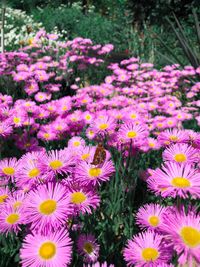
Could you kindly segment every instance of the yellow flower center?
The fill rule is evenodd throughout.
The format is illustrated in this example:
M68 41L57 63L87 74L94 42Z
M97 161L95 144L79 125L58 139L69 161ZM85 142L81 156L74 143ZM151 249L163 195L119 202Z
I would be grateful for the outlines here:
M149 147L153 147L151 148L155 147L155 143L151 142L149 142Z
M51 199L47 200L41 203L39 207L40 212L45 215L49 215L53 213L56 210L57 206L57 202L54 200Z
M49 163L50 167L54 170L56 170L63 166L63 163L61 161L57 160L53 161Z
M30 170L28 174L29 177L32 178L38 176L40 174L40 170L37 168L33 168L35 169Z
M186 188L191 186L189 185L191 185L189 180L183 177L176 177L172 179L171 184L175 187L182 188Z
M185 162L187 159L186 155L182 153L178 153L180 154L176 154L174 157L174 160L177 162Z
M39 250L39 254L42 259L47 260L51 259L55 256L56 252L56 246L53 242L47 241L49 242L46 242L41 245Z
M15 172L14 168L10 167L6 167L2 169L3 173L7 175L13 175Z
M86 115L85 118L86 120L90 120L91 118L91 116L90 115Z
M62 109L64 111L65 111L69 108L67 106L63 106Z
M94 132L90 130L88 133L91 137L92 136L94 135Z
M99 168L91 168L89 171L89 175L92 177L98 177L102 172L103 171Z
M93 251L93 245L91 243L87 242L85 242L83 248L83 249L86 253L91 254Z
M153 248L146 248L142 250L142 256L144 260L148 262L150 261L154 261L159 257L159 253L157 249Z
M64 128L60 125L58 125L56 128L56 130L60 131Z
M108 128L108 124L100 124L99 127L101 130L104 130Z
M151 216L148 218L148 222L149 222L151 226L155 227L158 226L160 221L159 220L158 216L153 216L155 215Z
M130 115L131 119L136 119L137 117L137 115L136 114L132 114Z
M15 213L12 213L14 214L10 214L6 219L6 222L10 224L15 224L19 219L19 215Z
M8 197L8 195L4 194L6 195L1 195L0 198L0 204L5 202L5 201Z
M45 139L49 139L50 138L50 134L48 133L44 133L44 137Z
M80 141L77 141L73 142L73 145L76 147L80 146Z
M73 194L72 192L71 198L71 202L74 204L79 204L83 203L86 199L86 195L84 193L80 192L74 192Z
M158 127L160 128L163 127L163 123L158 123L157 126Z
M13 205L14 209L15 209L19 208L22 204L22 202L20 201L16 201Z
M90 154L86 153L87 154L83 154L81 157L82 160L85 160L89 158Z
M20 123L21 119L20 121L20 118L16 117L14 117L13 120L14 123L16 124Z
M134 131L130 131L127 133L127 137L130 138L135 138L137 135L138 134Z
M26 142L25 147L30 147L31 145L31 143L27 143Z
M178 139L178 137L174 135L172 135L168 138L172 141L177 141Z
M189 226L186 226L182 228L180 232L180 235L184 243L188 246L192 248L196 247L200 245L200 231L194 228Z

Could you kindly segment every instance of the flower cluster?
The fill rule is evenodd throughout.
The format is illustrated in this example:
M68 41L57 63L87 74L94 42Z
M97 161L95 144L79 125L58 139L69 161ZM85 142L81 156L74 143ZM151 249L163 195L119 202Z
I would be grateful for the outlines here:
M158 70L150 63L141 63L139 58L131 58L108 66L110 74L99 85L91 85L83 78L89 67L96 68L104 63L102 56L111 53L113 44L94 45L91 40L78 37L70 41L60 42L56 34L49 34L41 28L33 37L29 45L25 44L17 51L0 54L0 80L2 91L0 95L0 148L1 152L0 163L0 233L6 236L12 234L21 238L20 263L23 267L40 267L44 266L55 267L68 266L75 261L78 265L103 267L121 264L117 260L123 257L128 266L149 267L171 267L175 264L200 264L200 217L197 202L200 196L200 134L194 129L185 129L185 124L192 121L198 128L200 124L199 113L199 83L194 84L195 75L200 71L189 66L181 70L177 64ZM134 214L136 224L141 231L130 239L125 247L121 256L100 257L105 244L98 242L103 234L87 230L96 215L106 220L105 226L112 230L112 238L121 251L125 240L129 238L126 220L130 218L130 232L135 226L131 221ZM147 196L139 208L123 200L134 199L138 181L147 185ZM117 222L117 226L108 224L115 221L113 207L118 207L124 220ZM106 185L110 185L113 196L106 197ZM138 173L143 162L143 170L139 181ZM101 211L101 206L106 204L108 209ZM74 256L75 247L79 257ZM157 158L151 156L163 154ZM125 199L119 199L122 194Z
M184 199L191 200L200 199L200 175L199 168L200 158L199 135L195 134L191 135L192 131L182 131L180 130L173 133L172 138L166 135L167 131L163 133L162 140L166 145L166 141L170 143L163 151L163 166L154 170L149 170L149 176L146 181L149 189L162 198L171 198L175 200L176 206L155 204L148 203L140 208L136 215L136 221L140 229L144 231L133 237L128 243L124 251L124 257L129 266L164 266L162 264L169 264L172 260L173 255L178 255L178 262L181 266L185 264L189 266L198 266L200 262L200 216L195 206L184 205Z

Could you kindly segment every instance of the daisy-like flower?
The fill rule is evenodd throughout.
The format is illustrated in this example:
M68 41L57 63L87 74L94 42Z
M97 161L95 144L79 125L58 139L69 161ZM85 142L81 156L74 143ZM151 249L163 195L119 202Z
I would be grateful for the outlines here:
M70 238L68 232L63 230L59 231L55 231L44 236L40 234L32 233L27 235L24 240L22 244L22 248L20 250L20 255L22 267L39 267L43 266L48 267L64 267L69 265L71 261L72 247L72 243Z
M161 226L163 222L163 218L166 216L167 208L164 207L158 204L146 204L138 210L138 212L136 216L136 221L140 228L146 228L150 230L154 230L159 231Z
M89 185L95 186L100 184L101 182L109 180L110 176L114 173L115 169L113 164L111 160L107 160L109 161L105 161L101 166L95 166L91 164L86 162L82 162L79 164L78 165L75 170L75 177L77 181L86 186Z
M91 162L92 162L94 155L95 151L95 147L93 146L86 146L82 147L78 150L76 155L78 160L82 161Z
M12 124L7 121L2 121L4 122L0 122L0 137L3 137L4 138L8 136L12 133L13 129Z
M189 194L194 198L200 197L200 173L196 170L189 164L181 164L171 162L167 162L162 167L162 169L158 168L152 172L152 174L147 180L148 185L150 189L157 193L162 195L162 197L171 197L175 198L175 197L179 196L183 198L187 198Z
M160 148L160 144L159 143L156 139L150 137L147 139L148 147L153 150L158 150Z
M48 152L48 154L44 155L44 157L40 159L40 160L38 163L38 168L44 173L48 173L53 176L58 173L61 174L71 172L71 168L73 164L74 166L74 159L68 148L67 148L63 150L53 150Z
M22 207L26 197L25 192L24 192L20 190L21 191L16 191L13 193L12 194L8 199L7 203L15 210L16 210L20 207Z
M170 161L180 163L187 163L191 164L199 161L199 151L191 146L187 144L174 144L167 148L166 148L164 152L163 153L163 160L166 161Z
M91 234L81 234L78 239L77 242L78 253L83 256L83 261L87 263L89 263L96 262L99 255L99 246L96 241L96 238Z
M69 190L68 195L69 193L70 202L72 205L74 209L73 214L76 213L76 214L80 212L83 214L87 212L88 214L92 213L92 208L94 209L98 207L100 203L100 197L90 188L85 188L78 185L71 185L69 188Z
M20 161L19 159L20 168L21 167L18 175L16 179L16 182L18 187L22 187L26 185L33 185L39 183L39 182L44 180L43 174L39 167L38 166L38 158L34 158L34 155L30 153L31 154L27 153L29 154L25 157L27 158L23 157ZM41 153L41 156L45 154L43 153Z
M126 143L131 141L135 143L145 139L148 135L148 131L145 129L143 125L139 125L131 123L126 124L122 125L118 132L118 139Z
M11 231L13 231L16 233L21 230L20 227L20 225L26 223L23 207L22 209L21 207L15 208L7 204L6 205L2 205L0 215L0 232L7 233Z
M186 131L185 130L173 129L169 129L160 133L158 137L158 141L162 144L165 145L169 145L175 143L185 143L189 141L189 137Z
M70 200L65 186L58 183L55 184L51 183L46 184L38 186L37 188L29 192L24 204L27 220L31 225L31 229L37 229L41 231L45 230L49 231L58 227L65 223L68 215L71 214Z
M115 119L109 116L105 115L99 116L98 118L94 119L94 120L90 125L94 132L98 134L109 134L109 135L113 133L116 127L116 123Z
M10 193L8 188L6 186L5 188L1 187L0 188L0 205L6 202L10 196Z
M172 256L171 250L167 248L166 247L164 240L164 236L158 234L151 231L146 231L148 232L141 233L135 236L130 240L128 242L123 254L128 266L143 267L156 267L160 264L169 262Z
M181 264L189 263L189 266L193 266L192 263L194 259L197 264L196 266L200 265L200 216L191 211L186 215L184 211L179 212L177 211L167 214L169 215L165 217L165 221L162 229L166 234L166 238L172 244L174 249L177 253L179 257L177 261Z
M11 178L12 181L14 181L14 178L17 177L19 170L19 166L18 162L16 158L6 158L8 159L4 159L0 161L0 176L4 177L8 179Z
M85 140L82 138L78 136L75 136L71 138L68 143L68 147L72 148L73 149L78 150L85 145Z

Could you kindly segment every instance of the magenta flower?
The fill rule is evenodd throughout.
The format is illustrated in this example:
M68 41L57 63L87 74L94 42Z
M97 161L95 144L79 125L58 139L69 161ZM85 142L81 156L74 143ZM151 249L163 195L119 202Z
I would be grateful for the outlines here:
M191 266L193 261L196 261L198 267L200 263L200 216L191 211L187 214L184 212L173 211L165 217L165 221L162 229L166 234L166 238L172 245L179 256L178 261L181 265L187 263Z
M22 248L20 250L20 255L22 267L39 267L43 266L50 267L64 267L69 265L71 261L72 247L72 243L70 238L68 232L63 230L59 231L55 231L44 236L37 233L32 233L27 235L24 240L22 244Z
M167 248L165 243L164 236L158 234L150 231L146 231L148 232L141 233L135 236L130 240L129 240L123 253L125 260L126 261L128 266L143 267L156 267L163 263L168 263L170 260L172 256L172 251L168 248Z
M176 162L182 164L188 163L191 164L199 161L199 151L191 146L190 146L187 144L174 144L167 148L166 148L164 152L163 153L163 160L165 161L169 161Z
M165 207L161 206L158 204L147 204L141 207L140 207L136 215L136 221L140 228L145 228L149 230L156 231L158 232L159 231L165 217L167 213L168 209Z
M1 176L8 179L11 178L12 181L14 181L14 178L17 177L19 170L19 164L16 158L7 158L9 159L4 159L0 161L0 176Z
M74 214L83 213L81 214L87 213L91 214L92 213L92 209L96 209L100 204L100 198L97 194L92 188L82 187L78 185L75 184L74 186L72 185L71 184L68 188L68 194L70 199L70 203L71 203L74 210L73 213Z
M152 171L152 175L147 179L148 187L153 191L157 193L162 195L162 197L171 197L175 198L175 197L179 196L183 198L187 198L190 194L194 198L200 198L200 175L199 171L194 169L191 165L185 164L181 164L170 162L164 164L166 165L162 165L162 169L158 168L154 171Z
M34 189L29 192L24 205L25 209L26 218L28 223L31 223L31 229L36 229L42 231L48 232L52 229L53 230L66 222L67 218L71 212L70 199L67 193L66 187L58 183L55 184L51 183L41 185Z
M85 186L92 185L90 186L95 186L100 184L101 182L109 180L111 175L114 173L115 169L113 164L111 160L107 160L109 161L105 161L101 166L95 166L91 164L84 161L78 164L75 170L75 176L76 180Z
M78 239L77 242L78 253L83 256L83 261L87 263L89 263L96 262L99 255L99 246L96 241L95 237L91 234L81 234Z
M24 210L22 207L16 207L18 208L13 207L8 204L6 204L1 206L0 219L0 232L5 233L12 232L13 230L16 234L17 233L21 230L20 226L21 224L25 224L26 222Z
M69 149L67 148L63 150L53 150L48 152L48 154L44 154L43 158L38 162L38 167L42 172L47 174L47 173L52 177L53 177L57 174L64 174L71 172L72 168L73 165L75 164L73 156L71 154Z

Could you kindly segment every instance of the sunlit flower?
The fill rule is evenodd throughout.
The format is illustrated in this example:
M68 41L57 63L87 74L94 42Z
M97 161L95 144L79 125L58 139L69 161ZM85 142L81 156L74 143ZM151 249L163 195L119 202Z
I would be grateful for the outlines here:
M187 164L183 165L176 163L168 162L163 165L162 164L162 168L157 168L147 180L148 185L150 189L158 194L162 194L162 197L167 197L169 196L174 198L178 196L185 198L187 198L190 194L193 198L200 197L200 173L191 166Z
M142 233L141 233L135 236L130 240L128 242L125 249L123 254L128 266L145 267L156 267L160 264L169 262L172 256L172 253L170 249L166 248L163 236L153 232L149 231L146 232Z
M27 197L25 203L24 203L27 220L31 225L31 229L38 229L41 231L45 230L47 232L58 227L65 223L67 217L71 212L70 201L69 197L67 193L66 187L58 183L55 184L51 183L41 185L34 189L29 192Z
M43 235L36 233L32 233L27 235L23 241L22 246L20 250L20 256L22 267L39 267L43 266L50 267L60 267L69 266L71 261L72 247L72 243L70 238L68 232L63 230L59 231L55 231L55 228L53 232L45 235Z

